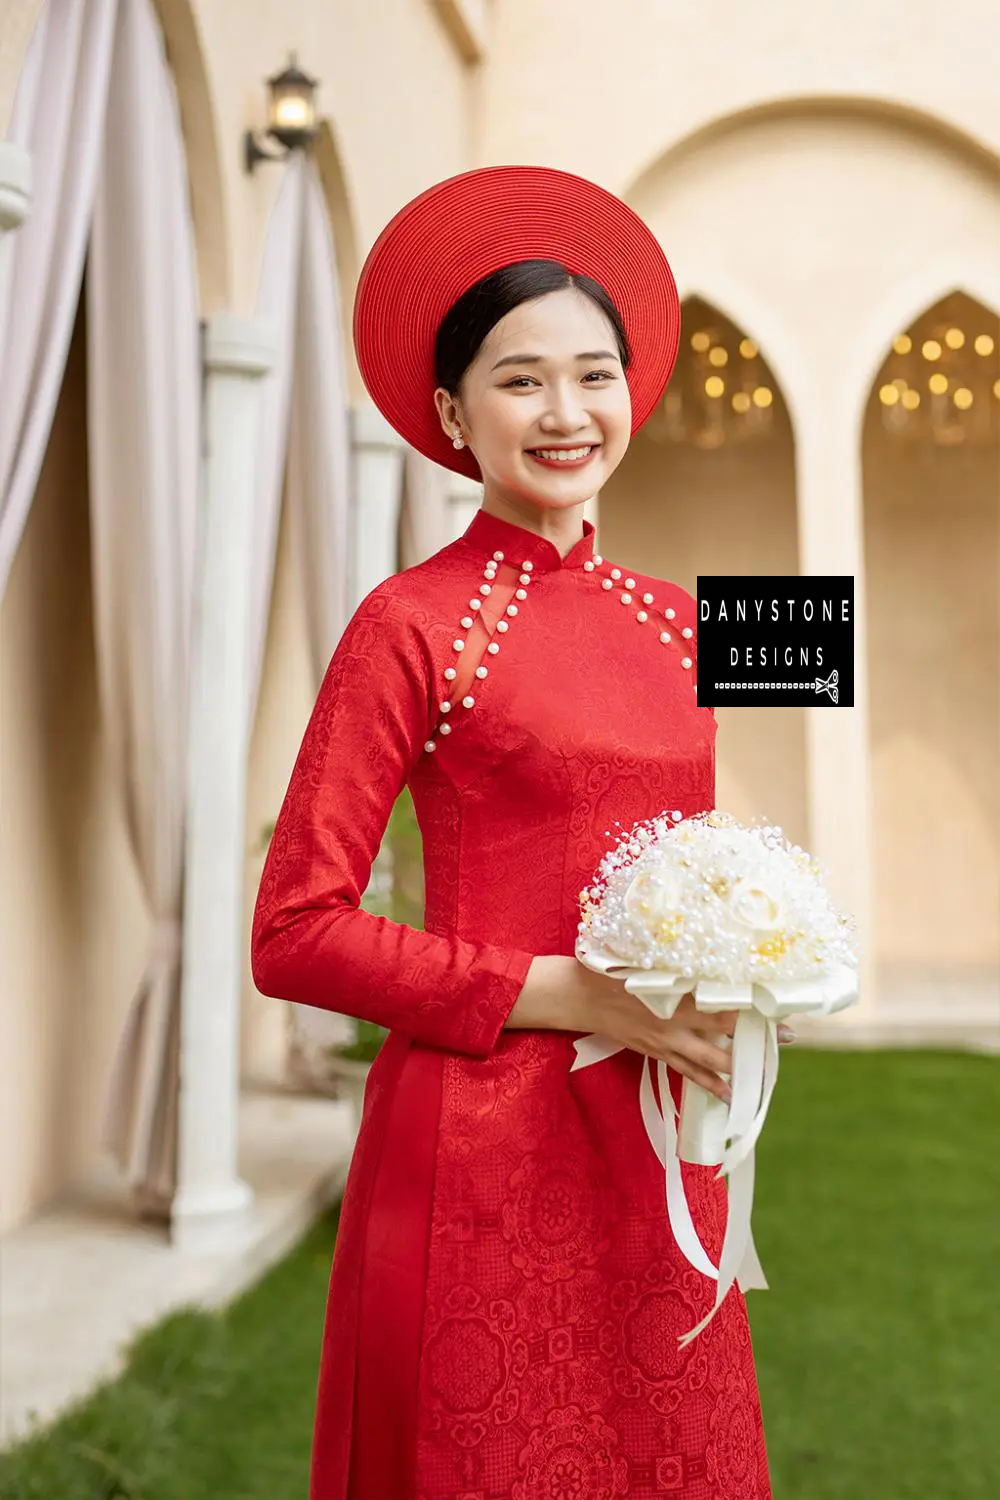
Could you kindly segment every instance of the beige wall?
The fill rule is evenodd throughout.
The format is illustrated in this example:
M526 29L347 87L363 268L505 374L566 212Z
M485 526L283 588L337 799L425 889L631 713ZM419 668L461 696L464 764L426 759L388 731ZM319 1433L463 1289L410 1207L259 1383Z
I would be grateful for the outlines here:
M833 429L864 480L875 832L876 940L881 958L979 964L997 961L997 736L996 455L935 457L933 472L898 454L865 416L890 337L955 284L1000 310L1000 125L995 86L1000 10L975 0L845 0L833 8L776 0L740 7L723 0L500 0L467 8L489 22L486 60L470 65L444 17L455 0L158 0L187 143L203 310L252 311L263 242L281 168L241 169L242 131L264 123L264 76L282 67L290 48L319 79L324 127L317 153L336 231L347 305L363 255L384 223L415 191L475 163L535 160L576 170L627 196L663 240L686 296L701 295L761 343L784 399L774 437L753 451L701 455L639 439L600 504L602 548L694 587L698 571L793 572L801 539L795 468ZM82 345L77 337L44 476L0 616L0 751L5 970L0 1000L0 1227L23 1218L95 1164L98 1112L117 1029L140 968L147 919L102 756L89 619ZM248 785L247 913L255 893L259 828L276 813L313 697L293 557L284 533ZM806 743L801 711L720 710L719 801L743 816L763 808L797 838L808 838ZM247 1075L272 1076L280 1060L285 1008L256 996L246 975L243 1056ZM0 0L0 135L4 132L38 0ZM839 496L830 495L824 522L837 537Z

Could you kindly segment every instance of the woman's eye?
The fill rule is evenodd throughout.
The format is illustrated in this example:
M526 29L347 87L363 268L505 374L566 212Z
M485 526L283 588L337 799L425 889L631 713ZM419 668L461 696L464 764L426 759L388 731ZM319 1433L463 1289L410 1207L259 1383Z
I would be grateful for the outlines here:
M592 371L587 373L582 379L592 383L591 377L596 376L601 381L615 379L614 373L607 371ZM521 376L514 378L506 383L504 388L517 388L525 384L534 384L530 377Z

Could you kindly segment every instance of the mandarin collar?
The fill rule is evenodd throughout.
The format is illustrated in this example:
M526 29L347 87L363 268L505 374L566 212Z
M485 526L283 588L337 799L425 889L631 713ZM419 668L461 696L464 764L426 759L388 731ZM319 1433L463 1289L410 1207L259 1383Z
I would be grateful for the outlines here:
M526 528L479 508L463 535L463 540L477 551L491 558L496 550L504 551L506 561L519 565L530 560L535 571L553 571L563 569L581 569L585 563L594 559L596 544L596 528L588 519L583 519L583 535L563 558L554 542Z

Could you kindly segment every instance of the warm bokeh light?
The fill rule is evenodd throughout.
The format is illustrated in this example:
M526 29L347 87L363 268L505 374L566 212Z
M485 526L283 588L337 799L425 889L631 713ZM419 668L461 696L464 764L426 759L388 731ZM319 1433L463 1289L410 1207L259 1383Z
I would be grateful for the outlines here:
M758 347L753 340L748 337L744 337L740 342L739 347L739 351L742 357L749 360L757 357L759 352Z
M928 384L930 391L934 394L944 394L949 389L949 382L947 377L942 373L936 373L929 378Z
M982 356L989 356L994 352L995 342L992 336L988 334L979 334L974 341L974 348L976 353Z
M936 340L931 339L924 342L922 346L922 353L924 358L929 361L934 361L940 358L942 353L942 345Z
M726 349L720 346L716 346L709 351L709 360L712 365L716 367L724 367L728 362L728 353Z
M691 347L694 352L699 353L703 353L709 349L711 342L710 337L707 332L699 331L693 334L691 338Z
M879 393L879 397L883 405L888 406L894 406L900 399L900 390L893 384L881 386Z
M709 376L705 382L705 391L707 396L712 399L718 399L725 393L725 382L720 376Z
M909 388L902 393L901 399L903 407L908 411L913 411L919 408L921 400L920 394L916 389Z
M897 354L904 355L910 352L912 348L912 338L907 334L900 334L893 341L893 349Z
M973 405L974 397L972 390L966 387L958 387L953 394L953 399L955 406L961 410L967 410Z
M754 403L758 408L763 409L770 407L773 401L773 393L768 387L757 387L753 392L752 398Z
M743 415L750 410L751 400L749 394L743 391L735 393L732 398L732 405L735 411Z
M945 334L945 342L950 349L955 350L961 349L965 343L965 335L963 331L955 326L947 330Z

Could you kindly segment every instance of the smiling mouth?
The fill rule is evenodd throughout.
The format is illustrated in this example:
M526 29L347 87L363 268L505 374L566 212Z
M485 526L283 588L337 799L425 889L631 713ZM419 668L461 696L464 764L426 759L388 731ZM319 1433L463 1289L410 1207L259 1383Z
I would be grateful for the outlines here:
M601 444L589 444L570 447L563 447L539 448L525 451L536 460L550 464L561 465L570 465L584 462L591 457L593 453L599 450Z

